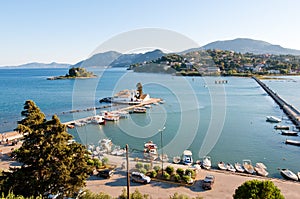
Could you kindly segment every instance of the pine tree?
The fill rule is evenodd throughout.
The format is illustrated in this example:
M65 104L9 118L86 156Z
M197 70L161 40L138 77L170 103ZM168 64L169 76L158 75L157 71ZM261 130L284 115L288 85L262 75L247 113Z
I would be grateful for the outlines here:
M19 194L25 196L33 196L44 195L48 193L56 194L58 192L66 196L71 196L85 185L85 181L91 168L86 164L89 157L87 151L84 146L76 142L72 143L67 142L73 137L66 132L66 127L60 121L58 117L54 115L51 120L47 121L44 114L40 110L33 101L30 100L25 103L22 115L26 117L20 121L17 130L25 135L22 146L14 152L17 161L22 163L22 167L13 169L12 172L8 172L4 173L4 180L1 190L7 193L11 189L15 194Z

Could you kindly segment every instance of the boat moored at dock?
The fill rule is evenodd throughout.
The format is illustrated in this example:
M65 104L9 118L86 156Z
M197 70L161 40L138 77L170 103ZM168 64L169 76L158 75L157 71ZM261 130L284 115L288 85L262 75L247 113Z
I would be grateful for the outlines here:
M267 172L267 167L262 163L256 163L255 167L254 168L257 174L261 176L266 176L270 173Z
M186 165L190 165L193 163L192 152L190 150L186 150L183 152L182 159L182 163Z
M276 125L275 124L274 129L279 130L288 130L291 128L289 126L281 125Z
M267 116L266 119L266 121L274 123L278 123L281 122L281 119L277 117L273 116Z
M298 132L294 131L292 131L282 130L281 133L282 135L291 136L298 136Z
M290 180L297 181L298 181L298 176L294 173L288 169L281 169L280 172L283 177Z
M244 169L247 173L252 174L254 173L254 167L252 165L251 160L249 160L245 159L244 161L243 159L243 165Z
M211 167L211 157L209 156L204 156L202 162L202 167L205 169L210 169Z
M239 172L244 173L242 172L246 172L245 171L243 167L240 163L236 162L234 165L236 170Z
M300 141L296 140L292 140L288 139L285 141L285 144L295 145L296 146L300 146Z

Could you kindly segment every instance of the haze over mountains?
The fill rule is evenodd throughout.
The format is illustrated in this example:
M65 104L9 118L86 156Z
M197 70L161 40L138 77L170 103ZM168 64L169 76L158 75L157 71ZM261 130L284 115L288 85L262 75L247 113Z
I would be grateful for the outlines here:
M18 66L11 66L8 68L66 68L71 66L76 67L106 66L117 67L127 67L135 63L140 63L157 59L166 54L160 50L155 50L150 52L135 54L122 54L118 52L114 51L108 51L103 53L99 53L94 55L87 59L79 62L74 65L66 64L61 64L53 62L49 64L35 63L31 63ZM279 45L274 45L264 41L245 38L237 38L237 39L221 41L216 41L205 45L199 48L187 49L179 54L195 51L213 49L228 50L242 53L265 54L273 54L277 55L281 54L300 55L300 50L284 48Z

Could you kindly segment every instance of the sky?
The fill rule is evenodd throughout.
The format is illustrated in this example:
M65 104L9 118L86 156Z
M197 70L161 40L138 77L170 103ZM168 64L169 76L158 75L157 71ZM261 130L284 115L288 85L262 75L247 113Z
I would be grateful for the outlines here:
M296 0L223 0L184 0L106 0L12 0L8 1L2 0L0 4L0 66L11 66L34 62L48 63L53 62L73 64L85 59L100 45L120 34L130 31L147 28L165 29L179 33L191 39L201 46L214 41L241 38L248 38L261 40L287 48L300 49L300 11L300 1Z

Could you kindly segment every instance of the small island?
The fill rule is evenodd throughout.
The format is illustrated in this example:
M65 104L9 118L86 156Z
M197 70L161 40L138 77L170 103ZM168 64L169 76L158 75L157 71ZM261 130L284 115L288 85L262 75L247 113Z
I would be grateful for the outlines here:
M52 80L67 79L84 78L93 78L98 77L92 72L88 72L85 68L77 67L73 67L69 69L68 74L67 74L64 76L48 77L47 80Z

